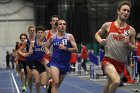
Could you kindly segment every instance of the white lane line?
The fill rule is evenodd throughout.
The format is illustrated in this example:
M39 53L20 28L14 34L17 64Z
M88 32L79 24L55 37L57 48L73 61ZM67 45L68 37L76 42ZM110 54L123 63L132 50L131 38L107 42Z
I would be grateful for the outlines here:
M15 80L13 73L11 73L12 78L16 88L17 92L18 93L20 93L19 89Z
M12 92L15 93L14 88L14 87L11 76L10 77L10 73L9 71L9 75L12 88Z
M66 84L79 89L86 92L87 93L94 93L92 92L87 90L75 85L68 82L64 82L64 84Z

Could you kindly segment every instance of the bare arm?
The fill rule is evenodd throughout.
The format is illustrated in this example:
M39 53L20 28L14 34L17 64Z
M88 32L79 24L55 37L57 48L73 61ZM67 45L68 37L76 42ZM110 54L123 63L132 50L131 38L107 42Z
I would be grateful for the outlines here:
M74 38L72 34L68 34L68 37L72 46L72 48L68 48L67 51L74 52L78 52L77 44L76 43Z
M63 43L59 44L59 49L65 50L71 52L78 52L77 45L74 38L72 34L68 34L67 38L71 44L73 46L71 48L67 48Z
M51 55L51 51L48 49L52 46L52 42L53 36L52 36L47 40L48 41L44 43L45 49L47 55Z
M46 30L44 33L44 34L45 39L48 35L49 30Z
M128 46L131 51L133 51L136 47L135 37L136 35L135 29L132 27L130 27L130 36Z
M29 52L33 50L34 46L34 42L36 41L31 41L30 43Z
M109 27L111 23L112 22L108 22L104 23L100 29L95 33L95 39L101 44L103 42L105 42L105 39L102 39L101 36L107 32L109 31Z
M51 36L47 41L45 44L45 47L49 49L50 48L52 44L53 36Z
M26 45L24 44L22 45L18 51L18 53L24 57L26 57L33 53L33 50L32 49L34 45L34 41L30 42L29 52L27 53L23 53L21 50L24 48L26 48ZM25 43L27 44L27 42Z
M18 54L24 57L25 52L24 54L22 51L25 47L26 49L27 41L24 41L22 44L22 45L17 51Z

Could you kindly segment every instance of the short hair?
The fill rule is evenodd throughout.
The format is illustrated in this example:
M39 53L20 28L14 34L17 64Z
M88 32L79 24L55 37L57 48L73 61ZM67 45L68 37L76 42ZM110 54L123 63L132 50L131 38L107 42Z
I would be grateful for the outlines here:
M60 19L59 18L57 22L55 22L55 25L58 26L58 22L59 20L64 20L66 22L65 19L62 18ZM66 23L66 24L67 24L68 23Z
M50 19L50 23L52 20L52 18L57 17L58 19L60 18L56 15L52 15Z
M22 36L25 36L27 40L27 36L28 37L26 33L22 33L22 35L21 33L19 38L21 39Z
M39 32L37 31L42 30L44 33L45 29L44 26L37 26L36 28L36 32Z
M31 28L35 28L35 26L31 25L28 27L28 32L30 29Z
M131 9L131 3L128 1L121 1L118 5L117 10L120 10L123 5L128 5Z

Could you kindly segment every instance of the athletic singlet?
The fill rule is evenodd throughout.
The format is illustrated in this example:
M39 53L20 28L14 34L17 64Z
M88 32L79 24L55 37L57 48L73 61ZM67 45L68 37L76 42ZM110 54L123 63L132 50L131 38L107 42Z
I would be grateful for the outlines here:
M46 41L52 36L51 31L50 29L47 33L47 35L44 40L44 42L48 42ZM52 53L53 50L53 46L52 46L49 48Z
M27 55L26 60L28 62L33 61L33 59L32 54L28 56ZM27 53L29 51L30 45L30 40L31 39L27 38ZM35 39L36 41L36 36Z
M51 31L50 29L48 32L47 30L47 35L44 40L44 42L48 42L46 41L52 36Z
M61 62L61 63L65 62L69 62L69 61L71 57L71 52L70 52L63 50L59 49L59 44L62 43L67 47L69 48L73 46L71 44L67 39L67 34L66 32L63 38L58 38L56 33L53 37L52 43L53 45L53 52L51 60L57 62Z
M36 61L41 61L44 56L45 52L45 47L42 46L37 44L37 40L36 39L34 43L33 54L33 60Z
M51 31L50 29L46 38L47 39L48 39L52 36Z
M112 22L110 28L110 30L109 30L107 38L106 37L107 43L105 47L105 56L113 59L117 61L123 62L127 62L128 49L127 44L126 44L123 42L126 36L127 37L129 38L130 26L128 25L127 24L126 28L120 29L115 26L115 22Z
M21 60L26 60L26 57L21 56L23 55L18 54L18 61ZM25 48L20 51L23 53L27 53L26 48ZM19 43L18 48L19 49L22 45L23 44Z

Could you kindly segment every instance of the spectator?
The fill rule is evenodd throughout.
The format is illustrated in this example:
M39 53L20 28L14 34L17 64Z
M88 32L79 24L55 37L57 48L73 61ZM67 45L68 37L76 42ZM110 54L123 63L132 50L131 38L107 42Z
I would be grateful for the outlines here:
M81 59L81 65L83 68L85 72L85 74L88 74L87 67L86 68L86 63L88 56L88 51L86 46L84 42L81 44L82 49L81 47L81 57L82 61Z
M9 51L6 51L6 64L7 70L10 66L9 67L10 56Z
M70 64L72 68L72 71L75 72L75 65L77 61L77 54L76 53L72 53L71 55Z

